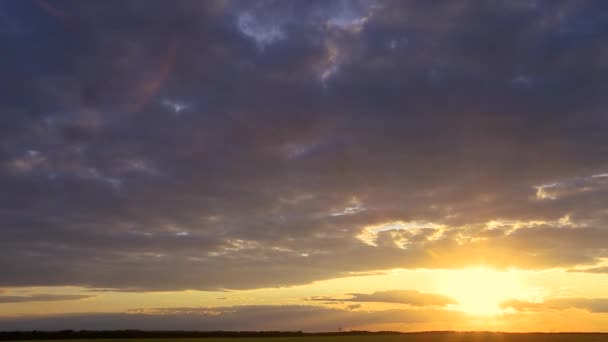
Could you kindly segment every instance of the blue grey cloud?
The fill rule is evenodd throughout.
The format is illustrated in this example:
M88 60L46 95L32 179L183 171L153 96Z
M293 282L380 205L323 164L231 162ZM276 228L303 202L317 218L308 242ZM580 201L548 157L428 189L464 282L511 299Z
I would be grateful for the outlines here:
M12 19L0 33L7 51L1 68L0 123L0 286L80 286L128 291L196 289L245 289L299 284L361 272L393 268L446 268L480 264L526 268L593 266L608 256L605 175L608 171L606 97L608 70L605 45L608 5L605 1L536 1L483 2L325 1L101 1L97 2L8 0L0 3L0 14Z

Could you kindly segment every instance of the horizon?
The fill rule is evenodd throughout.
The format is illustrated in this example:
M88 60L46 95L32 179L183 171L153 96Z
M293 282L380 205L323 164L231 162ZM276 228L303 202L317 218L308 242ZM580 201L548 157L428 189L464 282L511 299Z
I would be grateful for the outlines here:
M390 331L380 330L376 331L364 330L336 331L292 331L262 330L258 331L252 330L241 331L237 330L145 330L134 329L114 330L79 330L66 329L62 330L28 330L0 331L0 340L4 340L7 335L21 336L25 335L31 338L21 338L26 340L37 339L63 340L68 339L96 339L110 335L118 335L111 338L130 339L167 338L175 337L186 338L201 338L218 336L227 337L282 337L305 336L356 335L397 335L420 334L506 334L520 335L524 334L531 335L608 335L608 332L587 331L589 332L573 331L550 332L542 331L516 332L481 330L436 330L414 331ZM36 335L33 339L30 335Z
M608 2L600 0L432 1L370 0L106 0L0 0L0 38L3 42L0 102L0 331L65 330L382 331L608 332L608 97Z

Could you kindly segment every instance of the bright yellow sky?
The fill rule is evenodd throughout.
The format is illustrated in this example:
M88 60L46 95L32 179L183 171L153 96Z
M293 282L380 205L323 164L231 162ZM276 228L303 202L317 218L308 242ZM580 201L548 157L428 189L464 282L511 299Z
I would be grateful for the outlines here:
M351 293L368 293L395 290L416 290L420 292L445 295L456 300L458 304L450 304L444 307L414 307L408 304L373 302L359 302L354 311L372 312L399 309L413 309L423 313L426 309L440 310L459 314L459 320L428 320L405 326L393 323L355 326L351 328L409 330L448 329L465 330L470 329L516 331L541 331L604 330L608 325L608 313L593 313L581 308L539 308L528 310L500 307L502 302L513 299L536 303L540 303L556 298L608 298L608 274L575 273L557 269L540 271L496 270L481 266L458 270L395 270L369 275L359 275L316 282L299 286L238 291L185 291L134 293L130 292L92 292L84 288L72 287L6 288L3 295L25 296L38 293L51 294L79 294L92 295L96 297L79 300L0 304L1 316L106 312L112 313L140 309L187 307L223 307L261 305L312 305L343 309L356 302L311 301L313 297L348 298Z

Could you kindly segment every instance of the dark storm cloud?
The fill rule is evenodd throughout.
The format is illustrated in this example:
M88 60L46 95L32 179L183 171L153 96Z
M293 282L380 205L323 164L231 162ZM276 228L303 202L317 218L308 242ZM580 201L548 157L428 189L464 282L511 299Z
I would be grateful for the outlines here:
M591 299L585 298L553 298L540 303L512 300L502 303L501 306L505 308L512 308L520 311L537 310L543 310L552 309L561 310L573 308L586 310L595 313L608 313L608 298L595 298Z
M310 298L307 300L320 301L347 302L374 302L393 303L406 304L414 306L446 306L449 304L456 304L457 302L453 299L444 295L428 293L424 293L414 290L392 290L388 291L378 291L370 294L358 293L353 293L347 298L316 297Z
M393 1L261 2L237 1L133 1L87 2L59 1L3 1L0 10L19 30L0 30L10 52L5 57L0 105L0 270L0 286L75 285L122 290L235 289L290 285L387 268L458 267L475 264L528 268L592 266L608 256L605 206L608 141L605 92L608 69L606 44L608 5L604 1L414 2Z
M199 308L165 308L149 310L133 310L127 313L78 314L13 318L0 317L0 330L57 330L74 328L90 330L119 329L168 330L242 330L333 331L339 327L349 329L387 323L400 324L406 330L409 325L435 321L455 321L463 318L461 313L444 310L388 310L371 312L363 311L332 309L313 306L237 306L233 307Z
M81 295L67 295L45 294L34 294L36 295L20 296L0 295L0 304L13 303L39 302L61 301L78 300L92 298L95 296Z

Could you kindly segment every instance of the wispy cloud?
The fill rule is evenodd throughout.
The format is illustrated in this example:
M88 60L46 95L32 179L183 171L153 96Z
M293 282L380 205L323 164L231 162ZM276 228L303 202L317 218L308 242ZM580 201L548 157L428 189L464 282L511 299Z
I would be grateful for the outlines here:
M309 298L307 299L313 301L336 302L372 302L391 303L406 304L414 306L446 306L450 304L455 304L458 302L445 295L429 293L425 293L414 290L391 290L389 291L378 291L370 294L358 293L349 294L350 297L343 298L327 297L315 297Z
M96 296L84 295L56 294L31 294L33 295L22 296L0 295L0 304L15 303L40 302L63 301L81 300L84 299L94 298Z

